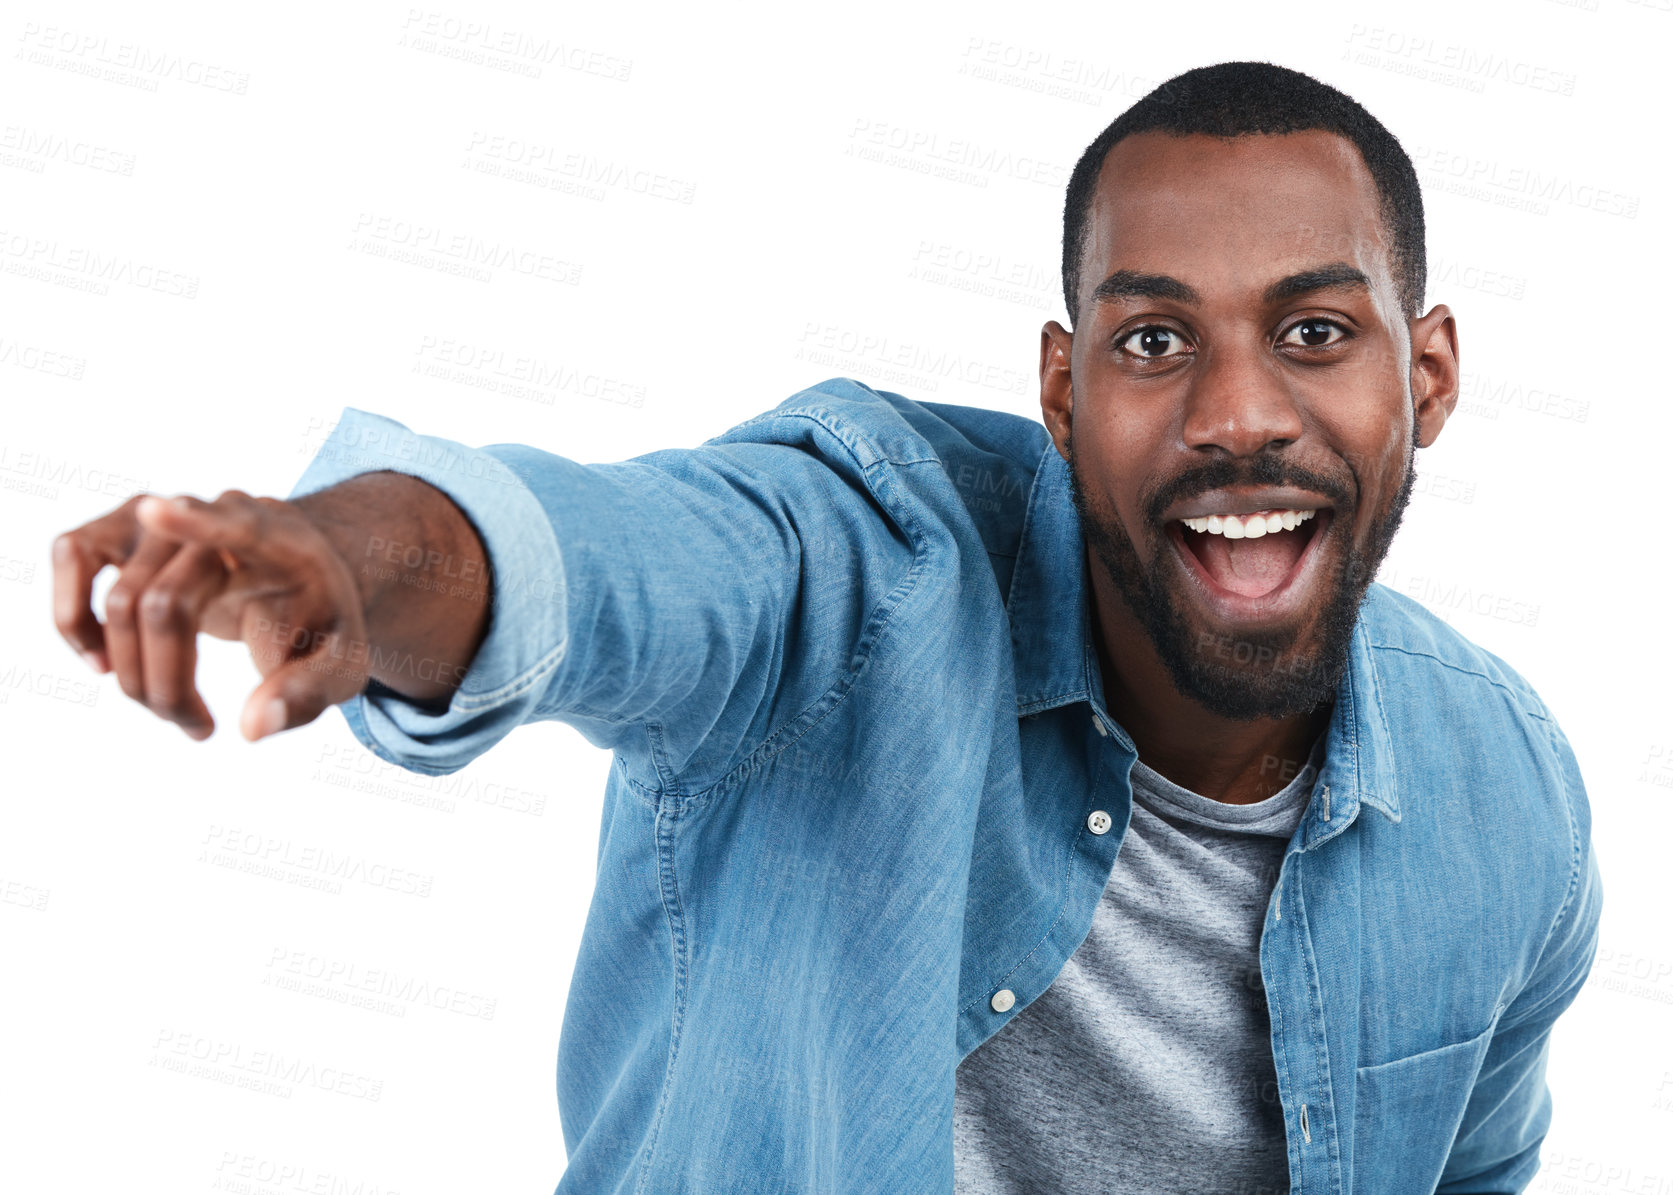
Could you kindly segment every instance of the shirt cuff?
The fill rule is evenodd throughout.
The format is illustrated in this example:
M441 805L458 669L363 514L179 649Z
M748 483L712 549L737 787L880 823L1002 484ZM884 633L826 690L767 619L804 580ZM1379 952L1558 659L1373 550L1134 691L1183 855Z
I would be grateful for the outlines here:
M366 748L385 761L417 773L440 776L459 770L527 719L565 653L567 627L564 572L555 531L544 508L517 473L488 449L472 448L447 439L419 434L390 418L347 406L291 491L287 501L329 487L358 474L389 470L419 478L445 493L469 517L486 549L492 576L492 597L487 633L444 711L421 707L372 679L358 696L338 704L353 734ZM384 563L380 557L348 562L355 572ZM428 570L415 575L430 580Z

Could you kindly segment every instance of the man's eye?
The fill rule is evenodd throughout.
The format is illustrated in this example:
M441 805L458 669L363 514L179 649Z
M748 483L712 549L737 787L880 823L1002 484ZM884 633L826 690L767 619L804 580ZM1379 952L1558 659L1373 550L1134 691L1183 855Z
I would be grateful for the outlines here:
M1163 327L1144 327L1134 331L1121 340L1120 347L1125 351L1144 358L1159 358L1183 354L1187 349L1185 339L1179 333Z
M1305 347L1320 347L1335 343L1347 335L1345 330L1333 321L1315 319L1303 321L1291 327L1286 333L1280 343L1298 345Z

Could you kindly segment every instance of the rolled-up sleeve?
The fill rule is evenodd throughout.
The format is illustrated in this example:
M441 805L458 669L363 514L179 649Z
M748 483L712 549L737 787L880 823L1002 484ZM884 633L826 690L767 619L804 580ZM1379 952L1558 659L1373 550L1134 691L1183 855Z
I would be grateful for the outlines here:
M474 448L440 437L417 434L396 420L348 406L286 498L294 499L367 472L392 471L419 478L445 493L474 525L491 562L494 591L486 635L444 711L415 704L373 679L360 694L339 705L353 734L369 750L387 762L420 774L445 775L464 767L527 719L565 653L567 628L563 566L553 526L544 508L521 478L496 455L497 446ZM356 569L378 566L370 560L349 562Z

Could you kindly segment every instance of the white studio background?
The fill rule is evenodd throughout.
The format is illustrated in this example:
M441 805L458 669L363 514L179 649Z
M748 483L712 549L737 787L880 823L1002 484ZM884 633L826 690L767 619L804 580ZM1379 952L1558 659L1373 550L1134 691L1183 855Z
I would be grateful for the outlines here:
M1311 72L1356 96L1402 139L1424 178L1430 234L1430 302L1448 302L1459 320L1466 393L1438 445L1419 454L1420 488L1383 577L1526 674L1567 729L1588 782L1608 904L1594 976L1557 1030L1550 1075L1557 1105L1540 1192L1673 1191L1673 946L1666 917L1673 788L1662 512L1673 419L1663 365L1673 179L1666 152L1673 0L1291 6L826 6L802 15L730 4L633 12L592 5L194 7L21 0L0 19L0 722L7 765L0 795L0 1189L23 1192L549 1192L565 1163L553 1074L567 984L590 894L607 757L561 723L525 727L461 773L435 780L385 766L355 743L339 713L254 746L237 733L238 710L257 677L242 646L203 639L199 681L219 729L198 745L86 669L51 626L49 541L142 490L213 497L229 487L283 497L346 404L469 444L522 441L586 462L696 444L827 376L848 375L909 396L1038 415L1039 326L1063 315L1057 274L1064 182L1081 149L1122 109L1172 73L1222 59L1264 58ZM237 866L288 846L426 877L427 895L351 880L334 893ZM535 265L463 266L443 249L457 234ZM535 361L548 382L514 392L518 360ZM272 1091L249 1086L273 1057L290 1072Z

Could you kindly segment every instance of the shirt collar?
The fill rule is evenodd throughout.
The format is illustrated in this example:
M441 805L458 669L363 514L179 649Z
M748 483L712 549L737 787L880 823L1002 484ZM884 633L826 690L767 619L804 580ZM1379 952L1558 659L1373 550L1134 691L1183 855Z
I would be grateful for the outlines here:
M1006 603L1012 630L1018 717L1033 714L1074 701L1090 699L1096 670L1089 671L1086 653L1090 649L1089 590L1079 516L1072 503L1067 465L1049 437L1029 494L1019 546Z
M1101 673L1091 635L1090 581L1079 516L1072 502L1067 464L1048 438L1032 483L1006 605L1011 624L1018 717L1024 717L1076 701L1087 701L1103 712ZM1382 606L1378 585L1371 586L1351 638L1349 659L1327 733L1326 760L1319 780L1331 787L1331 817L1308 827L1306 846L1332 836L1352 821L1362 801L1397 822L1401 820L1395 758L1369 631ZM1131 738L1110 719L1119 740L1132 750Z

